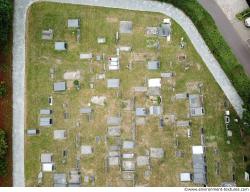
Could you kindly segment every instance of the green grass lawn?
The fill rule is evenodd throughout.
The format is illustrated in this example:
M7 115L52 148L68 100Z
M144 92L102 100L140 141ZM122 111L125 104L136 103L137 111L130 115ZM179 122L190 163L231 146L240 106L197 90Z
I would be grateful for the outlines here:
M146 47L146 41L149 37L145 36L145 27L150 26L158 26L164 17L164 15L153 13L128 11L84 6L47 3L37 3L32 5L29 11L27 25L26 102L26 128L40 128L41 134L36 137L26 137L25 152L25 174L27 186L37 186L37 176L40 170L40 153L45 152L52 152L56 166L56 172L68 174L71 169L75 168L77 155L81 150L76 146L75 139L79 133L81 145L87 144L94 146L94 154L89 157L81 156L80 167L81 175L95 175L95 186L129 186L133 184L121 180L121 173L119 168L112 168L106 173L104 163L108 145L115 141L111 139L105 139L106 129L106 117L121 114L122 118L122 134L121 139L131 139L130 127L134 119L134 111L124 111L121 106L122 101L135 98L137 106L149 106L146 95L136 94L131 90L135 86L144 86L145 78L160 77L160 72L173 71L176 75L172 79L163 81L162 92L164 115L175 114L178 120L188 120L188 101L173 101L174 94L182 92L198 93L197 89L193 88L198 81L203 83L202 92L205 103L205 117L191 118L192 124L193 137L188 140L185 128L178 128L168 123L163 131L158 128L159 119L155 117L147 117L147 122L145 126L137 126L136 146L134 150L136 155L142 155L151 147L162 147L165 152L164 160L151 160L152 174L149 180L144 179L143 175L146 168L136 168L136 180L135 185L143 186L193 186L193 183L180 183L179 178L179 172L192 172L192 166L191 145L200 145L200 128L204 127L206 136L208 175L208 186L217 186L223 181L229 181L233 178L230 169L233 159L237 165L242 164L238 150L243 151L239 146L239 138L234 133L231 146L226 144L226 135L223 118L225 97L221 90L204 64L181 27L173 21L172 26L172 38L169 43L165 39L154 37L149 39L159 40L161 47L159 51ZM129 35L122 35L118 45L131 45L133 49L132 53L121 53L120 62L121 70L113 72L107 71L106 78L119 78L121 82L119 96L116 90L110 90L106 88L106 80L94 80L95 88L91 89L89 85L90 80L95 78L96 74L103 71L103 67L107 62L107 58L116 54L115 34L119 29L119 20L129 20L133 22L133 33ZM52 89L53 83L62 80L65 71L81 71L81 88L78 92L74 88L63 93L55 93ZM95 95L103 95L107 97L107 104L103 107L93 105L94 113L93 119L89 121L79 113L80 108L90 103L90 98ZM55 100L52 107L54 124L49 128L39 127L39 110L43 108L49 108L48 98L51 94ZM80 18L81 37L80 42L76 43L76 31L67 29L67 18ZM95 55L105 53L105 59L99 63L94 59L90 61L79 60L79 53L91 52ZM156 71L148 71L146 67L147 61L152 58L159 59L161 63L161 69ZM57 129L67 129L67 139L63 141L53 141L53 131ZM49 28L54 29L54 39L50 41L41 41L41 30ZM68 42L68 50L64 52L54 52L54 41L60 41ZM53 173L44 173L43 187L53 185ZM176 135L180 144L177 150L184 151L184 158L175 157L175 145ZM242 167L237 166L237 181L240 185L244 185ZM97 36L106 36L107 43L101 46L97 43ZM215 164L218 160L221 165L221 175L215 175ZM62 164L62 152L66 148L68 152L67 162ZM179 44L182 36L186 43L185 49L180 49ZM184 53L187 57L185 61L179 62L177 56ZM143 62L133 61L140 54L146 57ZM50 78L50 68L55 68L55 79ZM71 117L65 121L63 117L63 112L68 112ZM127 64L132 60L133 64L132 70L127 69ZM213 152L214 148L219 148L219 153L216 157ZM95 137L100 136L101 142L96 144ZM91 186L91 184L83 184L83 186ZM62 107L65 102L68 107ZM80 127L75 126L80 121Z

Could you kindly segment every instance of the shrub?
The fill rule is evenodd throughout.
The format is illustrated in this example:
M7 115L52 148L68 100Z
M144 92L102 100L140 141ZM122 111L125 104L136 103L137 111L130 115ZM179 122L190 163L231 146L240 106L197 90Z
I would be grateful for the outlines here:
M236 13L236 18L240 20L242 20L250 16L250 8L249 8L245 10L237 14Z
M5 156L7 152L8 145L7 144L7 136L5 132L1 129L0 130L0 158L6 157Z
M161 97L159 96L158 95L157 100L158 105L162 104L161 103Z
M10 0L0 0L0 49L4 48L4 47L7 43L8 38L8 34L9 34L12 23L12 4Z
M7 88L5 83L6 82L2 81L0 83L0 97L1 97L5 96L7 92Z
M0 176L6 176L7 172L7 163L5 159L0 159Z
M74 82L73 82L76 89L79 90L80 90L80 82L78 80L74 80Z
M7 142L7 136L5 132L1 129L0 130L0 176L5 176L7 172L7 167L6 156L8 147Z
M74 84L75 86L79 86L79 81L78 80L74 80Z
M250 172L250 165L249 163L246 167L246 170L249 174Z

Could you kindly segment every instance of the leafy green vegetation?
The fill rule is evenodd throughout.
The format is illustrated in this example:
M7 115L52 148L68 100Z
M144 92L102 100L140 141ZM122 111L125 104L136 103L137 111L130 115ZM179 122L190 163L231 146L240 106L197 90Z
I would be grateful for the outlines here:
M5 132L1 129L0 130L0 176L5 176L7 172L7 167L6 156L8 147L7 142L7 136Z
M236 18L240 20L244 20L246 18L250 16L250 8L249 8L245 10L237 14L236 13Z
M0 97L4 97L6 95L7 91L6 83L3 81L1 81L0 84Z
M8 139L12 132L12 98L10 93L11 89L12 79L11 81L12 69L12 14L13 4L14 0L0 0L0 77L0 120L0 129L4 129L0 131L0 176L4 176L0 180L0 187L12 186L12 167L11 146L11 139L12 138ZM8 144L10 149L7 154L7 144L6 140L10 140Z
M248 164L246 168L246 170L249 174L250 172L250 164Z
M202 36L208 46L226 74L233 84L237 91L244 101L245 105L244 120L250 124L250 118L248 118L250 115L250 80L244 71L243 67L240 64L223 38L216 26L214 21L210 15L203 8L196 0L158 0L160 1L172 4L183 11L193 22Z
M11 0L0 0L0 50L4 48L5 48L6 45L8 40L8 35L10 31L12 24L12 5Z

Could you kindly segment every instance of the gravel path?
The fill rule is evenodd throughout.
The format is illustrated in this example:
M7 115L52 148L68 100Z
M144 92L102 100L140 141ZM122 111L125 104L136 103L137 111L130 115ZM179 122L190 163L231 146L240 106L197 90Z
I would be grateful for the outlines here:
M172 17L175 21L181 25L191 40L195 48L218 83L240 117L242 116L242 100L223 71L218 63L209 50L201 36L191 21L183 12L168 4L165 4L153 1L139 0L15 0L14 20L13 27L13 102L13 175L13 186L25 186L24 165L24 115L25 71L25 31L26 13L29 6L34 2L41 1L45 1L76 4L125 9L143 11L159 12Z

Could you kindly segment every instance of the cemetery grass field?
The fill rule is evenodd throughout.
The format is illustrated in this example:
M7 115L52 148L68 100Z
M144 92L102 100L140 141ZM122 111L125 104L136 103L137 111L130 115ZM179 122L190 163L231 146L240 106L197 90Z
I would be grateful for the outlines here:
M166 153L162 160L150 160L151 174L149 179L144 178L145 167L136 167L135 178L135 185L142 186L195 186L192 182L180 182L179 176L181 172L193 172L192 163L192 145L200 145L200 130L203 126L205 131L208 186L219 186L222 181L231 181L234 172L238 186L246 185L244 181L242 155L245 149L241 144L238 124L232 123L233 134L230 145L226 144L227 139L224 118L225 103L228 103L223 93L197 53L182 28L172 20L172 33L170 43L163 38L145 36L145 27L150 26L158 26L166 16L162 14L73 5L49 3L35 3L29 8L27 21L26 86L26 129L35 128L40 129L40 135L32 137L25 136L25 170L26 186L37 186L37 176L41 169L40 155L43 151L53 153L53 159L56 168L54 172L68 174L71 169L76 167L76 160L80 153L80 148L76 143L91 145L95 152L88 157L80 156L80 169L82 178L86 175L95 175L95 186L133 186L132 181L122 181L120 167L105 169L105 161L108 151L108 146L118 141L105 137L107 129L106 120L108 116L122 115L122 129L121 140L131 140L131 125L134 121L134 110L125 110L124 101L135 100L135 107L147 107L148 98L143 94L134 93L133 87L140 86L146 86L146 79L160 77L160 72L174 72L175 76L170 79L162 81L162 94L163 116L167 118L170 114L174 114L177 120L191 120L192 137L187 139L187 128L177 127L173 124L166 122L166 126L162 129L159 128L159 117L146 116L146 125L136 127L136 146L133 151L137 155L142 155L151 147L162 147ZM132 53L120 52L120 70L111 72L106 70L106 80L96 80L96 74L104 71L104 66L107 66L108 57L116 55L115 33L119 30L119 24L121 20L133 21L133 34L121 34L118 45L132 45ZM205 115L201 117L188 117L189 109L188 100L176 101L174 97L176 93L199 93L200 91L204 98ZM81 72L80 85L80 90L76 90L72 83L68 81L68 90L61 93L54 93L52 83L62 81L64 72L77 70ZM94 114L89 122L87 116L79 114L80 108L88 106L91 96L107 96L106 106L91 105ZM39 109L52 109L53 125L49 127L39 127ZM67 22L68 18L80 18L80 42L76 42L76 30L67 28ZM105 81L109 78L120 78L120 90L107 89ZM62 141L53 140L53 131L57 129L65 129L68 137ZM161 65L159 70L151 71L147 70L147 60L156 59L160 60ZM52 41L45 41L41 39L41 30L52 28L54 36ZM65 41L68 45L68 50L63 52L54 51L54 41ZM53 173L44 173L43 186L53 186ZM147 48L147 39L159 40L161 49ZM93 53L94 57L92 60L79 60L79 53ZM106 37L106 44L98 44L96 39L100 36ZM186 44L184 49L180 49L180 41L183 36ZM66 161L62 162L63 149L68 151ZM184 157L175 157L176 150L184 152ZM104 54L104 60L96 61L95 56ZM48 96L53 96L53 106L48 105ZM220 165L218 176L216 173L216 165L218 161ZM50 74L51 67L55 71L53 80ZM181 55L185 55L186 59L181 61L177 58ZM127 69L128 62L132 62L132 70ZM64 112L69 113L69 118L64 120ZM91 182L87 184L82 181L82 186L92 186ZM196 88L198 83L203 83L201 89ZM76 135L80 133L80 141L76 141ZM94 82L94 88L90 89L90 82ZM100 137L100 141L96 143L96 136ZM218 149L218 154L214 153L214 149ZM179 146L175 146L178 139Z

